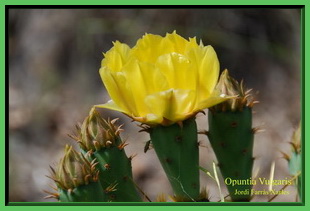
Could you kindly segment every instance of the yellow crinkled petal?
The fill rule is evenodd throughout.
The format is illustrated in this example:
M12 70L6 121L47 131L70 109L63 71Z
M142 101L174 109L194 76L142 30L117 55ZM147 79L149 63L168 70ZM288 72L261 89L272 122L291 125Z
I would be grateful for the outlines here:
M106 67L102 67L99 72L102 79L109 94L113 100L123 111L129 115L133 114L137 115L136 107L132 94L131 90L127 88L127 83L123 73L121 72L110 72Z
M122 94L122 90L120 90L115 79L112 75L107 66L104 67L100 68L99 72L102 80L110 96L113 100L116 105L122 109L125 113L129 113L130 112L130 108L128 107L127 106L122 98L123 92Z
M196 104L196 98L197 96L195 91L194 90L190 90L176 89L178 90L173 90L173 94L170 100L170 109L168 114L166 114L167 119L168 119L174 122L182 121L190 115L194 109Z
M136 115L141 116L145 116L148 112L147 108L144 103L144 98L146 97L147 93L147 87L148 85L144 79L144 77L140 68L140 66L137 60L131 60L127 65L123 67L122 72L126 81L123 82L127 85L126 88L126 93L131 92L132 100L134 101L137 111Z
M212 46L208 46L204 47L203 46L199 46L199 47L191 50L186 54L193 63L193 68L198 70L199 80L197 83L197 89L199 92L199 97L198 95L199 100L203 100L209 97L209 96L213 91L218 80L219 74L219 62L216 54Z
M138 62L139 67L141 72L142 77L145 82L145 87L147 94L148 95L153 94L157 92L162 92L160 91L165 90L169 89L169 85L165 76L160 70L160 69L153 64L152 64L145 62Z
M130 84L128 81L124 72L114 72L116 73L112 73L112 75L117 83L118 88L120 91L120 100L122 100L130 112L129 115L140 116L140 113L138 109L138 106L134 97L134 93L138 90L135 90L131 89Z
M102 60L101 65L102 67L107 66L110 70L115 71L120 71L122 67L126 64L129 58L130 54L130 48L128 45L121 43L118 41L117 40L114 44L114 46L106 53L104 55L105 58Z
M160 55L166 54L172 52L173 52L173 47L171 41L168 39L164 39L162 36L150 34L145 34L142 38L138 40L136 45L132 50L132 55L141 61L147 62L154 63Z
M187 57L181 54L175 53L169 53L171 54L166 54L159 57L156 63L156 65L165 76L168 82L169 86L169 88L178 89L189 89L193 90L196 89L197 72L193 69L191 68L191 64Z
M195 105L196 95L193 90L181 90L179 89L177 90L170 89L165 91L151 95L147 96L145 100L146 105L148 106L150 111L158 117L162 117L162 119L167 119L173 122L184 120L193 109Z
M176 31L174 31L174 32L170 34L168 33L166 34L166 38L170 40L172 43L174 48L174 52L178 53L183 54L187 51L192 48L197 48L198 46L197 41L196 43L196 38L190 38L189 41L185 39L176 33Z
M172 89L164 91L155 93L146 97L144 101L147 106L148 106L150 113L154 114L154 115L159 118L157 119L162 121L163 117L166 116L166 113L169 113L170 100L173 93L173 90L170 90Z

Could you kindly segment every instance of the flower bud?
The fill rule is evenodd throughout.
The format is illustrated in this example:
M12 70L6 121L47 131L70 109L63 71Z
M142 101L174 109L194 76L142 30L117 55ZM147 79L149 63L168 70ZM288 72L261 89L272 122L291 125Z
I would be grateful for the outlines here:
M98 182L98 177L99 171L95 167L97 163L95 161L89 162L82 154L75 151L72 147L67 145L65 149L65 154L55 171L52 167L52 179L56 182L57 186L63 190L73 190L73 189L83 185L87 185L91 182Z
M108 148L112 146L118 146L121 142L119 135L120 132L122 131L121 126L116 126L115 123L117 119L111 120L106 120L101 117L99 113L93 108L90 112L89 116L85 118L84 122L83 122L82 126L77 128L78 132L78 136L71 136L79 143L81 148L86 151L92 150L93 151L98 151L102 148Z
M230 99L211 108L209 109L219 111L224 111L228 110L235 111L237 110L242 111L245 106L250 107L252 107L258 101L254 101L251 94L250 95L251 89L245 91L245 88L242 80L240 83L230 76L227 69L225 69L222 73L220 77L219 81L216 87L216 89L222 93L223 94L229 96L235 96Z

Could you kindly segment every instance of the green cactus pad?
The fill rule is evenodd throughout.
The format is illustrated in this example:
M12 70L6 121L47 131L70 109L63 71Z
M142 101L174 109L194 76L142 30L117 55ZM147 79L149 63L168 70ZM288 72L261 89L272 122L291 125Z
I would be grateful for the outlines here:
M59 201L64 202L103 202L107 201L107 197L102 190L102 188L100 183L99 181L97 182L92 182L86 185L79 186L71 190L64 190L60 188L59 189Z
M77 135L71 135L71 137L77 141L83 154L88 156L89 160L95 160L99 163L96 167L99 171L99 179L103 189L108 196L108 201L125 202L137 202L142 201L137 191L132 178L131 159L127 157L124 148L127 144L121 141L120 132L122 131L121 126L117 126L115 123L118 119L110 120L105 120L94 108L92 108L88 117L86 117L81 127L77 127Z
M124 150L119 148L115 146L108 148L103 148L100 150L93 153L92 157L96 159L98 163L99 163L97 167L100 171L99 178L103 187L106 191L109 197L108 201L125 202L138 202L142 201L139 195L133 182L132 176L131 163L131 159L127 157Z
M183 121L182 124L175 124L168 126L162 126L160 125L150 129L150 135L153 146L169 180L172 186L175 196L174 198L180 201L196 201L199 196L200 187L199 178L199 152L197 140L197 126L194 118Z
M209 128L208 137L218 160L218 164L222 174L224 181L233 180L237 180L243 182L242 185L227 185L228 190L233 201L249 201L251 197L251 185L245 182L251 179L253 160L252 154L254 134L252 128L252 113L251 108L245 107L240 111L228 111L224 112L216 111L209 111L208 116Z

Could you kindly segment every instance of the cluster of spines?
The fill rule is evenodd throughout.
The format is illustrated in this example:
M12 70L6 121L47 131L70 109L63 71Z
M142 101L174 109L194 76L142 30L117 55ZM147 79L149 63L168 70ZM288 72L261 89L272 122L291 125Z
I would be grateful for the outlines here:
M67 145L65 148L65 153L63 157L60 161L56 168L51 167L51 176L49 176L56 184L57 188L52 188L57 192L46 192L50 194L47 198L55 198L61 201L105 201L106 199L105 195L101 190L101 185L99 179L99 171L95 166L99 163L95 160L89 161L83 154L75 151L72 146ZM93 193L95 190L100 192L97 194Z
M251 95L252 89L246 89L244 85L243 80L240 83L236 80L230 76L227 69L225 69L221 75L218 83L216 87L216 88L219 92L231 97L230 99L225 101L210 108L209 109L210 111L215 112L223 112L230 111L234 112L237 111L241 111L245 108L252 108L255 104L259 103L258 101L254 100L252 93Z

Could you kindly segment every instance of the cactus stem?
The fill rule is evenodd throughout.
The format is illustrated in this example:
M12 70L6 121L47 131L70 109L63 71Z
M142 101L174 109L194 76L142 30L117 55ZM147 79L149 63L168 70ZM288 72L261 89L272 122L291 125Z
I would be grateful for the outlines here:
M248 149L243 149L242 152L243 155L246 155L248 153Z
M179 143L182 142L182 136L176 136L175 139L175 141Z
M238 125L238 123L234 121L232 121L230 125L232 128L236 128Z
M108 164L104 164L104 168L107 170L110 170L111 168L112 167Z

